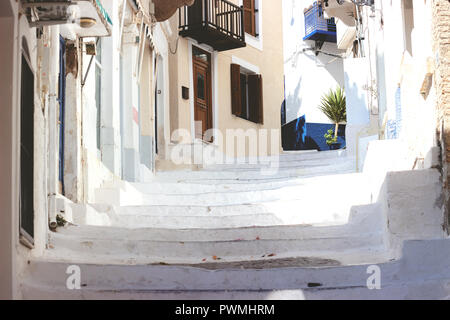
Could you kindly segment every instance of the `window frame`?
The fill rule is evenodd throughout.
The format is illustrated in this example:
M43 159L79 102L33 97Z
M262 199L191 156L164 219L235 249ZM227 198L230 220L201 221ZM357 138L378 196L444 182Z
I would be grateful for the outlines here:
M232 102L232 114L239 118L246 120L258 125L264 124L264 117L263 98L262 75L258 72L251 70L240 64L233 61L231 68L233 71L233 67L239 67L239 77L237 77L237 70L231 74ZM250 97L251 85L255 86L260 86L255 97ZM234 87L239 93L239 100L233 95ZM245 78L245 92L243 89L242 81L243 75ZM238 85L233 83L238 80ZM255 103L255 99L257 104L252 104L252 100ZM239 106L234 105L239 102ZM245 106L242 104L245 100ZM249 79L254 76L253 80Z

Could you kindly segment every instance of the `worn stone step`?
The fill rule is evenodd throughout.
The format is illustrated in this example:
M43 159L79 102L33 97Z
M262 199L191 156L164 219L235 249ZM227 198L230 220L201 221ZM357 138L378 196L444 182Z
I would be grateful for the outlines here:
M307 167L312 168L322 166L335 165L344 163L349 160L342 158L316 159L304 160L285 160L282 158L275 158L270 161L268 160L254 160L253 162L239 163L239 162L227 164L228 163L212 165L207 167L202 170L207 171L251 171L265 169L272 167L276 167L282 169L302 169Z
M167 181L184 181L186 182L198 180L227 180L258 181L294 178L295 177L309 177L321 175L326 175L340 173L348 173L355 172L356 168L353 161L341 161L332 164L309 166L305 166L289 168L273 168L273 170L265 170L264 168L252 170L239 170L235 171L229 170L218 170L178 171L163 171L157 173L155 179L163 179Z
M304 200L306 205L314 201L318 203L326 196L330 202L335 201L337 204L352 193L356 193L366 199L363 194L365 191L364 185L360 185L357 181L349 179L336 179L322 182L320 180L303 185L297 185L261 190L256 190L248 189L248 191L232 189L226 192L215 190L206 193L204 187L199 190L193 190L189 193L165 193L145 194L136 189L119 194L122 190L115 188L104 188L98 191L97 198L99 203L108 203L106 199L112 199L129 198L128 203L132 203L136 205L162 205L181 204L195 206L201 205L206 206L234 205L284 200ZM335 191L331 192L326 192L334 185L336 186ZM118 205L126 205L124 202Z
M112 226L121 226L127 228L146 228L150 227L157 228L167 228L176 229L181 227L186 228L232 228L258 226L270 226L283 225L293 221L295 219L281 219L272 214L242 214L238 216L234 215L229 216L225 215L221 216L190 216L181 214L178 216L170 216L168 217L164 215L159 216L151 215L133 215L117 216L112 219Z
M45 255L45 259L60 261L78 261L82 263L125 264L148 264L191 265L201 267L210 267L212 263L217 268L229 264L239 267L242 261L246 261L250 265L256 264L264 268L274 264L274 261L281 260L286 266L290 266L300 258L306 266L313 267L324 264L353 264L361 262L370 262L375 263L381 260L389 259L393 253L387 250L380 235L367 235L363 237L332 237L324 239L259 240L239 241L191 241L183 242L152 240L127 240L75 238L60 235L52 237L50 241L50 248Z
M99 290L86 285L79 290L69 290L65 288L28 283L22 284L22 297L26 300L69 300L73 299L82 300L187 300L197 301L204 300L239 301L249 300L258 301L266 301L262 306L268 306L270 312L270 300L400 300L446 300L450 299L449 279L442 278L417 282L409 281L395 283L377 290L370 290L362 284L347 287L327 288L316 287L317 283L309 282L309 288L279 290L186 290L182 289L174 290L117 289ZM212 314L212 310L208 310L208 314Z
M260 259L272 255L287 258L314 255L341 254L345 252L351 255L354 250L379 251L384 245L383 233L381 221L376 215L380 212L373 206L372 214L360 215L346 224L322 226L293 225L260 227L218 228L200 228L174 229L148 228L132 229L105 227L73 226L58 229L58 233L51 233L50 242L52 249L48 253L53 256L65 255L83 257L83 259L97 259L102 257L106 260L115 261L126 261L130 259L152 263L158 262L175 263L198 263L204 259L211 259L214 255L225 261L234 261Z
M117 239L119 236L129 240L159 240L187 241L236 240L253 240L257 238L268 240L273 239L295 239L335 237L345 235L357 236L372 233L379 233L383 231L383 218L379 205L367 205L354 208L346 221L323 222L319 224L288 224L264 226L248 226L228 227L222 226L216 227L209 224L203 224L197 228L183 224L172 227L165 224L161 226L136 226L132 228L122 227L74 226L70 225L58 229L57 233L51 235L65 235L73 237L85 237L93 239ZM193 218L192 225L199 218L212 218L210 217L194 216L188 217L174 216L170 218L189 220ZM225 217L221 216L215 218L222 219ZM122 217L127 218L128 214Z
M217 207L181 207L177 209L173 207L150 206L142 207L123 207L97 206L94 212L90 210L85 210L86 214L92 216L87 219L78 218L75 223L83 225L115 226L129 228L168 228L172 229L193 228L233 228L257 226L309 225L322 226L331 225L352 224L357 222L361 224L365 220L369 220L373 223L377 223L382 220L381 209L376 205L367 204L358 206L352 203L346 207L341 204L330 209L317 207L309 210L301 207L300 203L279 201L265 207L256 205ZM82 221L93 221L97 214L99 223L86 223ZM109 218L105 223L105 216Z
M66 297L71 298L119 298L130 299L142 297L157 297L157 292L162 297L192 297L201 292L211 292L219 297L227 292L259 293L296 292L298 298L365 298L369 297L388 298L417 298L421 293L426 297L434 296L447 299L450 295L448 267L450 263L450 239L436 240L406 241L401 256L392 261L374 261L379 269L381 277L381 290L368 290L367 285L368 278L373 272L369 272L369 267L373 268L373 263L332 265L328 264L312 267L302 264L285 267L257 268L249 266L211 269L196 266L166 265L128 265L86 264L76 260L66 261L52 261L40 258L31 258L27 272L22 277L23 296L30 299L35 297L50 298ZM68 275L67 268L76 264L81 270L81 290L67 290L66 285ZM174 291L179 292L180 296L174 295Z
M151 183L139 183L117 182L113 185L117 187L123 187L127 184L144 194L193 194L218 192L222 193L237 192L241 192L251 190L256 191L273 190L285 187L303 186L324 184L344 184L348 185L359 184L367 184L367 177L360 173L348 173L350 174L331 175L315 177L298 178L284 179L264 180L257 182L251 181L239 183L225 182L220 182L213 184L200 181L195 183L191 182L180 182L156 180Z

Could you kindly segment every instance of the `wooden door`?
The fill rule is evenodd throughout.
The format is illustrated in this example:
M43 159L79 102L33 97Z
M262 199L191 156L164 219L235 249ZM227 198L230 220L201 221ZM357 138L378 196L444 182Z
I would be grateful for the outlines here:
M194 99L194 118L196 122L201 122L201 126L196 125L195 130L196 138L203 139L204 134L207 130L212 128L212 95L211 72L211 63L210 54L199 49L195 48L193 52Z

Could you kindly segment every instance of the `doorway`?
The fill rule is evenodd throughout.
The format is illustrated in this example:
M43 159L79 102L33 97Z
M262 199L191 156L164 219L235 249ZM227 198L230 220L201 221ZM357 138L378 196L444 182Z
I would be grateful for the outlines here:
M21 234L25 239L33 244L34 234L34 145L34 75L30 61L30 57L27 44L24 38L22 45L21 72L20 107L20 230Z
M60 65L58 82L59 82L58 96L59 108L59 192L63 195L65 195L64 180L64 161L65 155L64 151L65 145L65 99L66 79L65 75L66 63L66 46L64 38L60 36L60 44L59 61Z
M212 103L212 89L211 66L211 54L194 46L192 48L193 63L194 103L195 136L198 139L203 139L204 135L206 131L213 128ZM202 125L197 125L200 121Z

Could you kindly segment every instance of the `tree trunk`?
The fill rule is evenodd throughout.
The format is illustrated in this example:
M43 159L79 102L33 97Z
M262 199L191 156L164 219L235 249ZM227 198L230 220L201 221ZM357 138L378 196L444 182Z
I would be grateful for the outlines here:
M338 134L339 124L340 123L336 123L335 126L335 138L336 138Z

